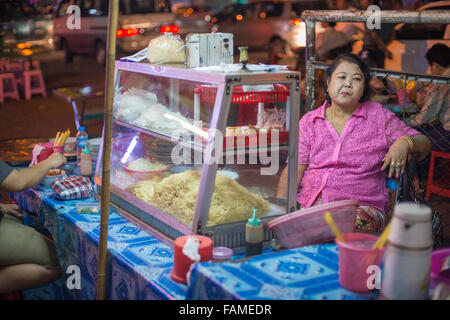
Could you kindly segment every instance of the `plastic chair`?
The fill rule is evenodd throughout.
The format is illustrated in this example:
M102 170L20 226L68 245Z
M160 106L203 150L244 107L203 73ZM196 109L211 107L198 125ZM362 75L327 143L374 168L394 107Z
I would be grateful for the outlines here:
M447 189L436 184L435 184L433 180L434 176L434 172L435 162L436 158L439 158L450 159L450 153L439 152L433 150L431 153L431 157L429 171L427 184L426 191L426 198L430 198L431 193L433 193L446 197L450 198L450 189ZM450 180L450 176L447 172L447 176L443 178L445 179L443 180Z
M45 85L42 74L42 71L39 69L33 69L35 70L31 70L25 71L23 72L24 80L24 86L25 96L27 100L31 99L32 94L42 94L43 98L47 96ZM35 84L35 86L32 85Z
M19 92L17 86L16 79L13 73L2 73L4 74L0 74L0 102L2 103L4 102L4 98L10 97L16 99L18 102L20 99Z

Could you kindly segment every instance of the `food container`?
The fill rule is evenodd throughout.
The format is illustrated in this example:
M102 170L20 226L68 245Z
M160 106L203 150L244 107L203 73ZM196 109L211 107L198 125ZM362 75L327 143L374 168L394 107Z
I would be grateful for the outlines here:
M64 153L74 153L76 150L76 138L74 137L68 137L64 145ZM55 140L55 138L51 138L49 141L53 144Z
M139 180L145 180L150 179L160 174L169 170L169 168L167 165L164 169L149 171L140 171L132 170L127 167L127 165L124 165L123 168L125 172Z
M46 143L39 143L39 146L43 148L37 156L36 158L38 163L39 162L43 161L46 159L54 152L53 149L53 143L48 142ZM33 155L34 157L34 152Z
M60 146L53 146L53 152L56 153L64 154L64 146L62 145Z
M100 213L100 204L98 203L93 202L91 203L77 203L76 205L76 209L77 213L82 214L91 214Z
M213 262L222 262L227 261L231 259L233 255L233 251L231 248L223 247L214 247L213 250Z
M376 287L376 283L374 283L373 274L371 271L374 267L378 267L374 270L380 270L380 266L383 258L384 248L371 249L378 239L378 236L362 233L350 233L348 234L343 234L342 236L345 242L341 242L337 237L335 241L338 246L339 276L339 281L342 287L355 292L368 292Z
M67 177L66 173L64 170L60 170L60 174L54 175L47 175L41 180L40 185L45 186L50 186L52 182L56 180L57 179L62 179L66 177ZM53 172L55 172L51 170L49 173Z
M197 235L187 235L176 238L174 242L174 257L173 268L171 271L171 278L175 281L181 283L187 284L189 276L187 275L190 269L192 264L197 263L189 257L183 253L183 249L189 237L193 237L199 239L199 244L198 253L200 256L200 262L209 261L212 259L213 253L213 244L211 239L205 236Z
M273 230L281 245L286 249L326 242L333 240L335 236L326 222L324 217L326 212L330 212L334 221L341 233L352 233L354 229L355 218L356 214L356 209L359 205L359 200L341 200L304 209L291 213L275 219L268 223L268 227Z

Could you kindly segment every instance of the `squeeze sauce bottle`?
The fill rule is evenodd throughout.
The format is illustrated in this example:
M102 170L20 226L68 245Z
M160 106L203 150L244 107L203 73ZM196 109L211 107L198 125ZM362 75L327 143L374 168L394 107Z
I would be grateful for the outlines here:
M253 209L253 217L249 219L246 225L246 231L245 235L246 243L246 256L250 256L257 255L262 253L263 235L263 226L260 219L256 217L256 213L257 209Z
M86 176L90 177L92 173L92 157L90 151L87 146L86 144L85 146L81 153L80 168L80 173L82 176Z

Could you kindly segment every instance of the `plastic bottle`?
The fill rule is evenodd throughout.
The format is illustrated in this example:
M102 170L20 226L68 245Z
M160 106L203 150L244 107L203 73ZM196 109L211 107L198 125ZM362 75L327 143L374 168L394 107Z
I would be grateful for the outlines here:
M87 145L86 145L81 154L80 159L80 173L82 176L86 176L90 177L92 173L92 158L90 150L89 150Z
M249 219L246 225L246 231L245 235L246 243L246 256L251 256L261 254L262 252L263 237L264 235L263 230L263 226L259 218L256 218L256 209L253 209L253 217Z
M76 139L77 157L77 164L79 167L81 159L81 154L86 145L86 144L88 140L88 134L84 126L80 126L78 131L76 135Z

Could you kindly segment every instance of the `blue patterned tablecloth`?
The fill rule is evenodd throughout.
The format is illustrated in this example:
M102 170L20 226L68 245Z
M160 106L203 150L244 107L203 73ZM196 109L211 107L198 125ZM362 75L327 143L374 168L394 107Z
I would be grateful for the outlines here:
M109 218L108 239L107 299L262 299L377 299L378 291L367 294L357 294L344 289L339 285L337 247L333 244L324 244L274 252L266 250L263 255L257 256L242 262L213 263L207 262L195 264L189 286L177 283L171 280L170 273L173 263L173 249L130 222L111 209ZM37 215L25 214L24 222L54 239L63 274L59 280L45 286L24 291L25 299L96 299L97 260L100 225L100 214L77 214L76 204L82 202L98 202L95 198L73 201L60 201L51 197L52 191L47 187L37 187L26 191L12 194L21 207ZM79 266L81 276L80 289L70 288L67 284L73 273L67 271L70 266Z
M62 269L63 275L58 281L42 287L24 291L24 298L29 299L96 299L97 262L100 224L100 214L77 214L76 209L76 204L82 202L97 202L96 198L72 201L60 201L51 197L52 190L47 187L37 187L26 191L12 194L21 207L28 211L38 215L25 214L24 223L32 226L42 233L51 236L54 240ZM111 208L109 217L108 242L107 299L184 299L188 286L172 281L170 277L173 261L173 249L125 219ZM71 280L73 272L66 272L69 266L79 266L81 276L80 289L73 288L69 289L66 283Z
M377 291L361 294L354 293L341 287L338 278L338 259L337 246L333 244L322 244L264 254L241 262L234 262L218 263L206 262L197 264L192 271L191 282L196 284L188 287L186 299L244 299L257 300L261 299L292 300L350 300L377 299L379 294Z

